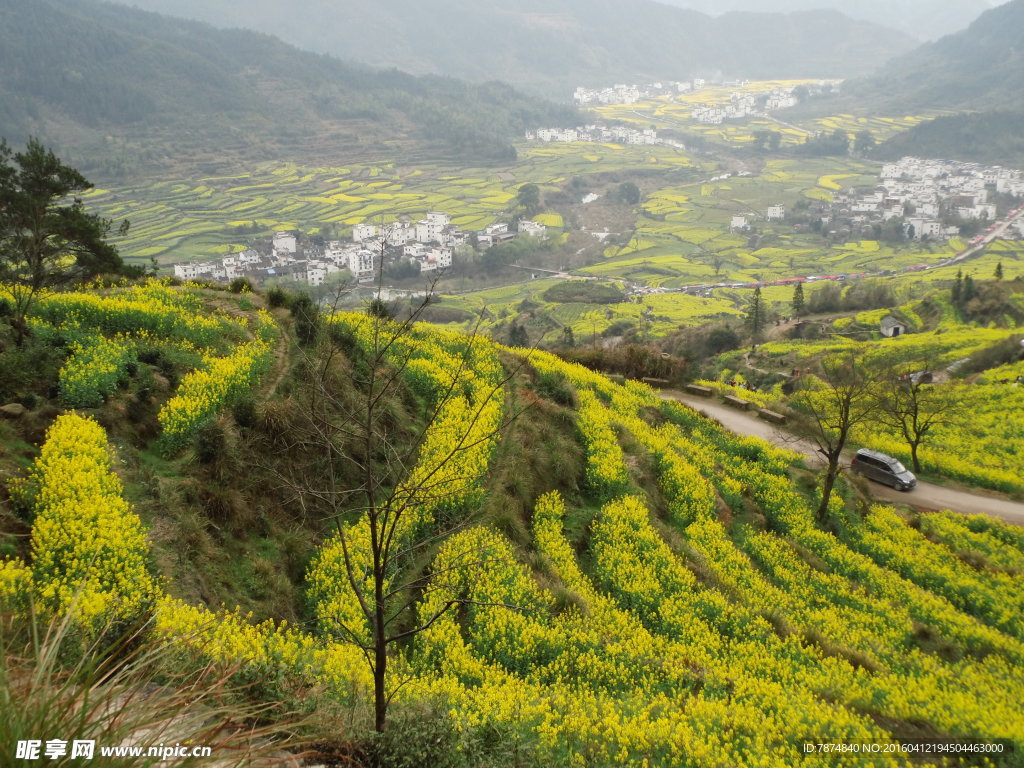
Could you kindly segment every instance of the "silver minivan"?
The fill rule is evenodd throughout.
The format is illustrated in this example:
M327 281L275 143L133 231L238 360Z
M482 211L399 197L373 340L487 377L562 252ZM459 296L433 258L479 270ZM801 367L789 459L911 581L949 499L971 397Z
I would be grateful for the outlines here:
M898 460L881 452L865 449L859 449L851 462L851 470L856 473L875 481L903 491L908 491L914 488L917 483L916 477Z

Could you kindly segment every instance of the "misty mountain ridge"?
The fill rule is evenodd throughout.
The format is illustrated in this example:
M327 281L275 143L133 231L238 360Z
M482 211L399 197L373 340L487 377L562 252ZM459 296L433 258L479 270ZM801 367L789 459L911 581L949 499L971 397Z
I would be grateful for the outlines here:
M876 76L844 85L844 94L874 111L903 114L928 109L966 111L974 114L941 117L893 139L879 149L879 155L886 157L911 152L969 160L1024 164L1024 140L1021 129L1024 120L1024 0L1013 0L983 14L968 29L924 46L887 64Z
M501 83L474 85L443 77L418 78L396 71L381 72L296 49L270 36L241 30L221 31L210 26L92 0L4 0L0 5L0 132L12 145L36 134L87 169L125 173L138 166L221 163L252 158L351 162L351 158L449 158L472 164L514 156L510 141L537 124L576 124L575 110L526 96Z
M243 27L273 34L306 49L382 67L392 67L418 74L442 74L477 81L496 80L566 101L576 85L597 86L714 74L754 78L847 77L869 73L882 61L911 49L915 41L902 33L863 21L854 21L833 10L778 14L734 14L718 18L648 0L626 3L615 0L522 0L512 5L496 0L449 0L373 2L366 0L293 0L253 0L242 5L228 0L121 0L137 6L229 27Z
M930 40L959 31L966 27L983 12L1005 0L860 0L852 3L847 0L720 0L659 0L667 4L695 10L712 15L741 11L747 11L787 13L828 8L840 11L852 18L869 21L895 29L920 40Z

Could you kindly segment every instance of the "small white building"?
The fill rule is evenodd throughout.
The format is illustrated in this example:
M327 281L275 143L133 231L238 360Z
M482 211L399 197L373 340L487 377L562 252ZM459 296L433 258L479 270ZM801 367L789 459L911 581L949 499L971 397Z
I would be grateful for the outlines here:
M313 287L317 287L323 285L326 279L328 272L325 266L318 264L311 264L307 266L306 279L308 284Z
M737 215L732 217L730 229L735 230L744 230L750 228L746 216Z
M907 325L892 315L889 315L881 319L880 326L880 330L883 336L890 338L894 338L905 334L907 330Z
M785 206L780 204L769 206L766 212L766 219L769 221L781 221L785 219Z
M185 264L178 264L174 265L174 276L179 279L184 280L192 280L197 278L210 276L216 266L214 263L200 263L193 262Z
M377 233L377 228L375 225L364 223L360 223L353 226L352 237L353 242L360 243L375 237Z
M443 248L431 248L419 261L421 272L429 272L450 267L452 263L452 253L451 249Z
M286 231L277 231L273 238L273 251L280 253L286 253L294 255L297 251L297 238L295 233Z
M542 240L547 239L547 227L543 224L530 220L521 220L518 224L518 233Z

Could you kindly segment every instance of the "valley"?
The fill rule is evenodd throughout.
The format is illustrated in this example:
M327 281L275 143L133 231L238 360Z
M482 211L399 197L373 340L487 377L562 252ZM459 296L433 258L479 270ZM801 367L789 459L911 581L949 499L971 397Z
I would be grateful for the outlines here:
M846 9L834 0L622 0L315 2L0 0L0 502L0 765L238 768L1024 768L1024 136L1019 119L1024 0L893 0Z

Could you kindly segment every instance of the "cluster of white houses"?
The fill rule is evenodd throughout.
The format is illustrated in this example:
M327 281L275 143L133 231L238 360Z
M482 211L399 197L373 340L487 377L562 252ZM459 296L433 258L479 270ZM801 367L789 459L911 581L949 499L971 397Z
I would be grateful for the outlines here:
M957 218L972 221L995 221L998 215L992 192L1024 198L1024 176L1017 170L951 161L905 157L899 161L884 165L880 174L879 185L873 188L859 187L836 194L833 204L833 215L840 214L855 226L893 219L903 219L908 236L917 239L940 239L958 236L960 227L943 224L943 219Z
M607 126L598 124L565 129L555 128L542 128L535 131L526 131L525 138L530 141L570 143L578 142L623 144L628 145L667 146L679 149L685 149L685 145L677 140L660 137L655 129L639 129L626 126Z
M795 106L799 103L795 87L779 87L766 94L755 94L750 92L738 91L731 93L729 104L714 104L696 105L691 112L691 118L699 123L716 125L721 124L726 120L741 119L761 115L766 112L778 111Z
M684 94L689 92L702 90L708 84L705 79L697 78L690 81L679 81L657 82L639 85L616 84L610 87L599 88L577 87L574 93L574 100L579 106L594 105L624 105L633 104L643 99ZM732 81L731 85L745 85L749 81Z
M365 223L354 225L351 241L330 241L302 238L292 231L277 232L270 241L259 242L239 253L232 254L217 261L174 264L174 276L183 280L201 279L223 281L244 277L260 283L272 279L304 282L313 287L323 285L332 275L346 270L359 282L373 281L383 255L386 264L407 261L426 273L452 267L454 248L471 243L479 249L503 243L523 234L541 239L547 238L546 225L523 219L513 233L505 223L493 224L477 233L466 232L453 225L447 213L429 212L424 219L414 222L404 217L393 223L381 226Z

